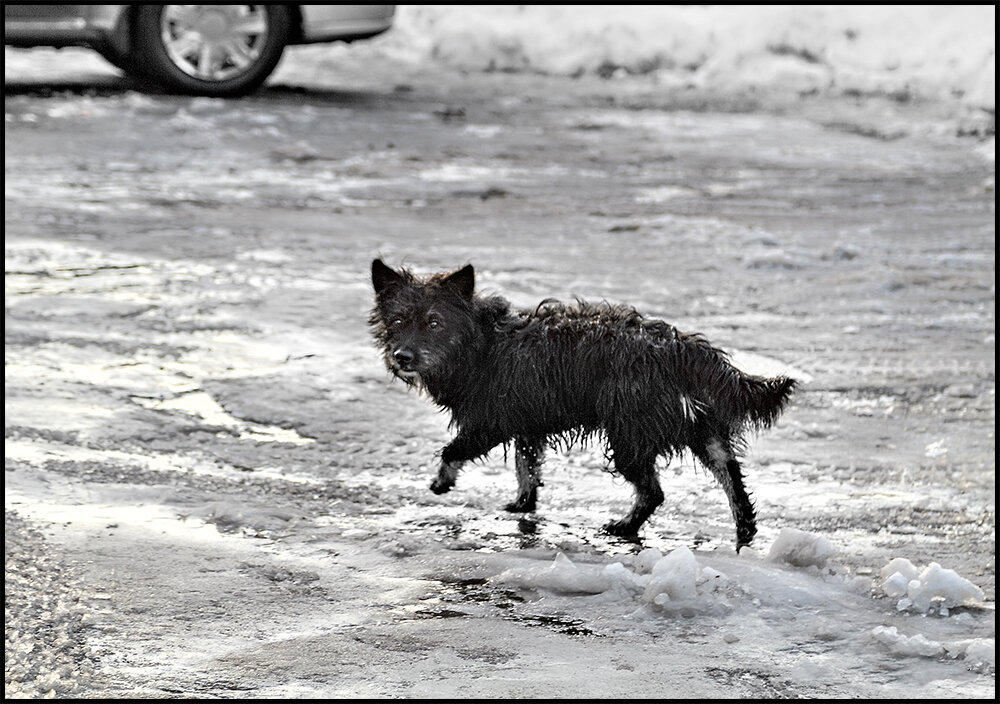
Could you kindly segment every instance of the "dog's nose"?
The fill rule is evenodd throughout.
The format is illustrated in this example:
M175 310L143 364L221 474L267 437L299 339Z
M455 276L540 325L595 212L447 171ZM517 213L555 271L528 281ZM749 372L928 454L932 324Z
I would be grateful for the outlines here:
M393 355L395 360L400 366L405 368L411 364L415 358L415 354L410 350L406 348L398 348Z

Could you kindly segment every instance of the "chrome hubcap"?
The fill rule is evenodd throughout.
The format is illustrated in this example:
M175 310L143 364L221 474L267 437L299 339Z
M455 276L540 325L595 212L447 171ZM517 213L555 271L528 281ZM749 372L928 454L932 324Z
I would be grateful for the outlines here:
M252 67L259 57L268 33L267 15L261 5L169 5L164 8L161 21L161 36L168 55L172 62L185 73L200 80L216 82L234 78Z

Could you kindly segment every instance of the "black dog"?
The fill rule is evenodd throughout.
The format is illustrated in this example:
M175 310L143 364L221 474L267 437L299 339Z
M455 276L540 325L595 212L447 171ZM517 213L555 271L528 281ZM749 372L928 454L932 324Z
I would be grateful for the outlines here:
M541 480L540 465L546 444L567 444L600 433L606 442L606 458L635 487L635 504L628 516L605 526L607 533L631 538L664 499L655 464L660 455L668 460L688 448L714 475L726 492L736 525L737 549L750 543L756 533L756 512L745 488L738 458L747 431L768 428L779 415L796 383L788 377L764 378L745 374L728 362L727 355L696 334L683 333L663 321L646 318L630 307L580 302L572 307L546 299L533 311L513 312L505 298L475 296L473 266L420 280L408 270L395 271L376 258L371 269L376 301L369 322L388 369L407 384L423 388L438 405L450 411L457 435L441 452L441 466L430 488L439 495L452 489L463 463L485 456L493 447L514 441L519 494L505 509L515 512L533 512Z

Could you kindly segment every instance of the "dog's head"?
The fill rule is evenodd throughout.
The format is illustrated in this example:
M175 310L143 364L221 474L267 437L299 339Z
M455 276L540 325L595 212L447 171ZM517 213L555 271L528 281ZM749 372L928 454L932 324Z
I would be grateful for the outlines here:
M431 379L456 372L468 347L475 346L478 321L474 292L475 274L471 264L453 272L420 279L407 270L394 270L376 258L372 263L371 273L375 296L375 305L369 319L373 334L382 352L386 366L395 376L412 385L426 385Z

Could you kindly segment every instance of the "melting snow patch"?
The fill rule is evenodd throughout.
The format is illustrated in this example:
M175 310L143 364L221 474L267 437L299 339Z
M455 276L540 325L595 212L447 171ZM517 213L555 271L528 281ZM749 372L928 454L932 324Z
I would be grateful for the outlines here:
M812 568L806 573L788 572L780 568L770 568L751 551L723 558L722 570L701 563L690 549L681 546L664 556L655 547L643 550L631 560L631 568L620 562L603 565L577 564L560 552L548 566L533 565L507 569L495 577L496 581L524 588L544 590L564 595L601 595L608 600L638 602L640 606L637 616L661 614L687 616L728 612L742 604L751 608L812 604L822 600L822 580L829 576L820 574L819 569L834 552L832 545L823 537L790 530L775 545L768 560ZM838 577L843 586L849 586L846 581Z
M799 567L806 567L813 566L822 568L835 553L836 549L825 537L812 535L803 531L791 528L783 528L770 550L767 559L774 562L782 562Z
M614 563L606 565L578 565L560 552L548 567L511 568L497 576L495 580L516 586L545 589L564 594L598 594L606 592L617 586L623 587L626 591L638 592L640 588L633 574L620 563Z
M876 625L885 615L871 600L871 579L852 576L830 560L837 550L826 537L784 528L763 560L750 550L696 554L684 546L664 555L652 547L609 564L576 563L560 552L551 563L519 563L500 572L493 580L508 585L564 597L587 597L605 605L616 601L623 607L622 616L642 620L676 616L686 617L742 614L772 625L787 620L790 613L801 613L811 619L827 614L844 619L842 637L851 637L851 633L868 633L897 654L967 659L974 667L993 667L993 639L979 637L951 642L955 628L975 619L967 612L948 620L918 636L901 635L896 629ZM899 557L882 570L882 589L888 596L900 598L898 611L921 616L932 610L943 617L956 605L982 606L983 591L954 572L934 563L921 569ZM854 609L854 617L846 616Z
M944 444L944 440L939 440L928 444L925 448L925 456L929 458L934 458L941 457L947 454L948 451Z
M952 570L944 568L935 561L923 568L918 568L907 558L895 558L882 568L881 573L882 582L880 586L884 594L891 598L899 598L897 609L901 611L909 610L924 614L936 611L943 616L947 616L950 608L966 605L981 605L985 593L978 587Z
M950 642L941 642L932 640L921 634L910 636L900 633L896 627L879 626L872 630L872 637L898 655L937 658L946 657L965 660L973 669L980 670L995 668L995 639L969 639Z

